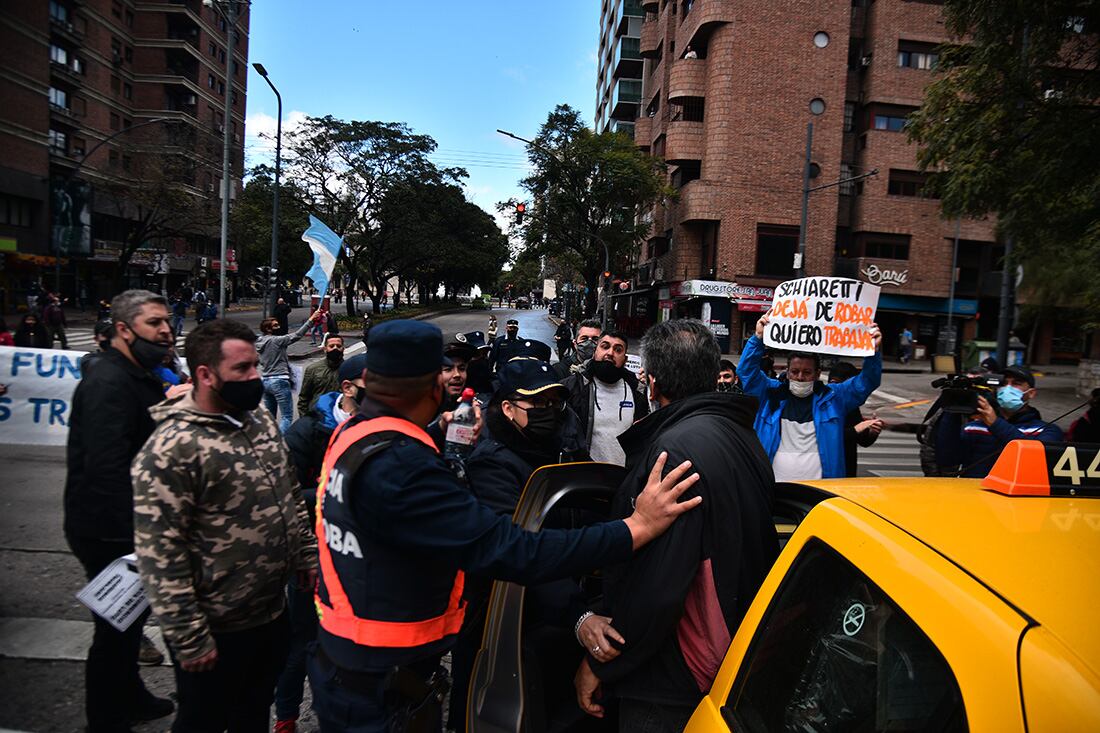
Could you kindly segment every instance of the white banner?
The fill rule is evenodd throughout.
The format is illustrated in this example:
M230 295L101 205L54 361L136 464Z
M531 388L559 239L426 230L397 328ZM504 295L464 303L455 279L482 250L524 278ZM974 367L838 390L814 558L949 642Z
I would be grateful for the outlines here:
M856 280L830 277L807 277L782 283L776 288L773 302L769 313L770 321L764 330L764 344L770 347L786 350L852 356L871 356L875 351L870 332L879 299L880 287Z
M543 297L548 300L553 300L557 298L556 287L556 281L552 279L544 279L543 286Z
M67 440L71 398L81 375L79 361L85 352L13 347L0 347L0 383L6 386L6 393L0 399L0 444L65 445Z

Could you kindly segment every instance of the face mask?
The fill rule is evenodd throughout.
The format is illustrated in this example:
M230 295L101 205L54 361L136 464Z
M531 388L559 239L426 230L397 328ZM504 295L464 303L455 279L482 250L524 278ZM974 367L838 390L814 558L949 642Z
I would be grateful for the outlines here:
M1014 386L1008 385L1003 385L997 389L997 400L1000 406L1009 411L1016 411L1025 405L1024 392Z
M591 366L592 374L603 383L612 384L622 379L622 369L614 364L613 362L600 360L591 362Z
M533 443L544 444L555 438L558 433L564 414L558 409L547 407L529 408L527 412L527 426L521 429Z
M364 387L357 386L355 394L353 398L357 405L362 405L365 399L366 391Z
M326 353L326 361L330 367L335 368L339 366L343 361L344 356L342 351L338 350L334 350Z
M576 347L576 352L580 361L587 361L593 357L597 345L594 340L589 339L578 343Z
M140 366L147 370L152 369L162 364L170 349L171 344L162 344L148 340L134 333L135 341L129 344L131 353Z
M723 393L731 393L734 391L734 387L733 383L729 382L722 382L717 384L717 391Z
M264 393L262 380L258 378L244 381L225 381L215 391L230 407L237 411L246 412L256 409L260 403Z
M802 382L804 381L790 381L788 383L791 394L797 398L803 398L812 394L814 389L815 383L814 381Z

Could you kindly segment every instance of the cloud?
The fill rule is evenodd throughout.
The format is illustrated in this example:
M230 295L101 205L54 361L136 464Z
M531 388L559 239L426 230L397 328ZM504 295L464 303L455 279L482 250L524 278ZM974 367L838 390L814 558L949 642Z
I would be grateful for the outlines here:
M275 155L276 143L277 122L275 117L261 112L247 114L245 126L245 143L246 167L252 167L261 164L273 164ZM308 113L298 110L294 110L284 116L282 127L282 132L284 136L298 127L305 121Z

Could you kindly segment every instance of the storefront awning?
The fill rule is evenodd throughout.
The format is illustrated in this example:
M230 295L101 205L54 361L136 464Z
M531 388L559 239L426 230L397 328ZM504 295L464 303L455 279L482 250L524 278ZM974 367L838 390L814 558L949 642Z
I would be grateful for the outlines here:
M888 294L884 293L879 297L878 310L886 310L937 315L942 314L948 314L949 298L942 298ZM974 300L956 298L953 302L953 315L976 315L978 311L978 301Z

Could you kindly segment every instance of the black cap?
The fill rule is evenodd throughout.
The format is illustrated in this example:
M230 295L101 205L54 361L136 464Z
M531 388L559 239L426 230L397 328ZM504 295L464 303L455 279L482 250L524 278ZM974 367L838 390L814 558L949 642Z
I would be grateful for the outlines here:
M1002 372L1002 376L1015 378L1021 380L1026 381L1029 387L1035 387L1035 378L1033 373L1028 367L1021 365L1013 365L1006 368Z
M375 374L392 377L410 377L421 376L436 372L445 364L449 364L450 360L443 356L443 339L441 330L436 326L422 321L399 319L385 322L374 327L369 331L366 358L366 369Z
M519 323L517 319L508 319L506 322L506 326L510 326L514 325L518 327Z
M361 377L363 372L367 365L367 359L366 354L356 354L357 355L344 359L338 370L338 379L341 381L352 381Z
M546 344L537 340L524 340L515 344L512 348L510 361L514 359L533 359L543 361L549 361L551 357L551 348Z
M534 396L552 390L565 390L564 386L558 382L556 374L547 362L530 359L518 359L509 362L498 373L499 386L496 393L504 395L518 394L524 396Z
M109 317L96 322L93 329L94 336L100 336L105 335L110 337L114 337L114 323Z
M471 331L473 332L460 333L455 335L456 341L467 345L474 349L489 348L485 341L485 334L481 331Z

